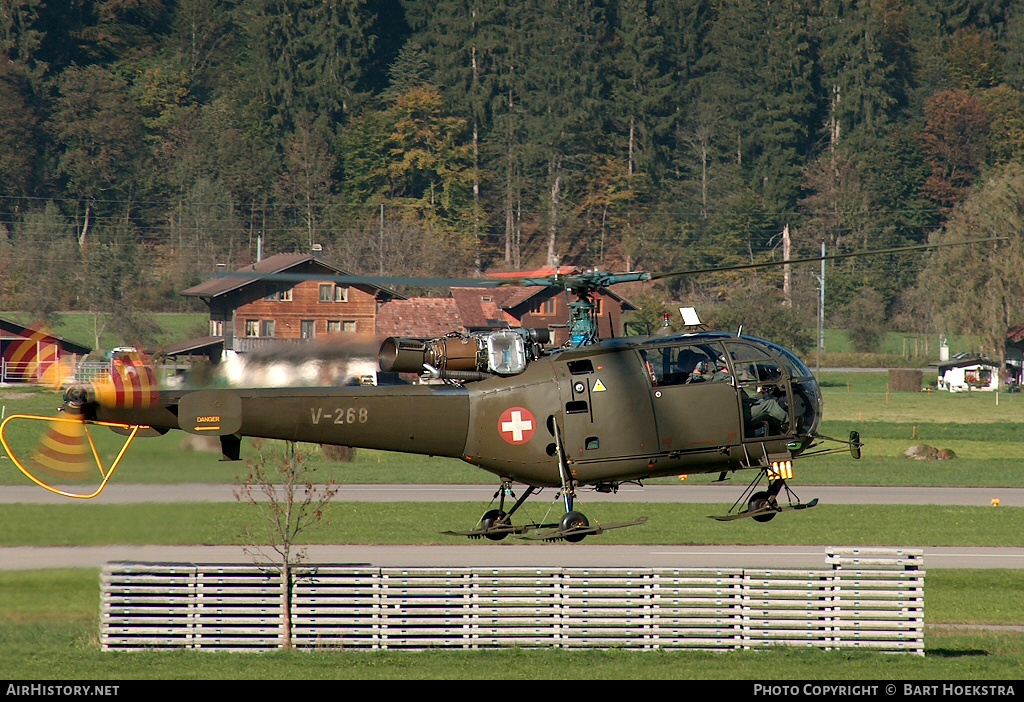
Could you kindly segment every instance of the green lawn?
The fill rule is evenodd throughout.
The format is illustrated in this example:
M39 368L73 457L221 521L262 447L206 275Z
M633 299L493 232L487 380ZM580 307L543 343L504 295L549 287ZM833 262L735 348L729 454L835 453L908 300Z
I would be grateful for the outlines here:
M1024 508L914 505L823 505L795 514L783 514L766 524L747 519L724 523L707 517L726 514L731 505L609 502L587 504L585 492L580 494L578 504L594 524L623 522L647 515L647 524L609 531L591 540L606 544L738 544L850 546L1019 546L1024 527ZM259 528L263 523L255 508L243 503L135 504L103 505L77 502L57 505L6 504L0 514L0 546L136 544L243 544L243 527ZM301 542L319 544L466 544L465 538L441 535L445 530L474 528L486 505L469 502L382 503L338 502L327 507L326 522L303 533ZM557 521L564 510L553 494L528 501L516 523ZM490 542L470 542L468 546L493 547ZM813 487L801 489L805 498L813 497Z

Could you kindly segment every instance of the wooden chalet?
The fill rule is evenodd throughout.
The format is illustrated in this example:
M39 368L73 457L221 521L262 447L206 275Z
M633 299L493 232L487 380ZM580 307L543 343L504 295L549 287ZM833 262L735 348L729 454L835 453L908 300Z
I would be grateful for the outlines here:
M385 302L405 297L396 292L369 284L345 285L314 279L297 282L274 280L271 276L279 274L320 276L349 274L337 266L324 260L318 251L308 254L278 254L239 269L230 276L218 277L183 291L182 295L201 298L208 306L210 313L210 338L202 339L200 354L213 357L217 339L222 339L224 351L249 352L273 342L311 340L337 334L372 334L376 328L378 311ZM177 353L187 353L183 346Z

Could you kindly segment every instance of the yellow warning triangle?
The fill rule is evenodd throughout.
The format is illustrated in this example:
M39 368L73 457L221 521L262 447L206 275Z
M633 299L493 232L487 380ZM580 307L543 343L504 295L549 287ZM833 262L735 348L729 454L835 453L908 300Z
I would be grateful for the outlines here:
M592 389L595 392L606 391L606 388L600 379L596 379Z

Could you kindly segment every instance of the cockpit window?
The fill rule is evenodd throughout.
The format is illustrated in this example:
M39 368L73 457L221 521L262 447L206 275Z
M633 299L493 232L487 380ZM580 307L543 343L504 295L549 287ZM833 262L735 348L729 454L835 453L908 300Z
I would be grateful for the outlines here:
M805 364L790 351L784 348L770 342L763 342L768 346L778 355L782 358L790 377L794 379L799 379L812 377L812 373Z
M718 344L708 343L645 348L640 353L653 386L668 386L689 384L721 380L722 376L718 372L724 365L724 356Z
M783 370L779 365L767 352L762 349L744 344L731 344L727 344L734 367L737 379L741 382L748 382L759 383L780 381L783 376Z

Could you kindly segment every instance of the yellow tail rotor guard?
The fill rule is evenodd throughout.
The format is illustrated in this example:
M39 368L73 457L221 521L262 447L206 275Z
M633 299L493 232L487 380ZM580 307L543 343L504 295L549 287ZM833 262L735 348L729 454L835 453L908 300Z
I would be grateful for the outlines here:
M15 414L6 418L0 425L0 444L19 470L37 485L49 491L69 498L90 499L99 495L106 486L138 432L146 426L86 420L75 417L48 417L35 415ZM56 487L38 477L18 459L6 439L4 433L7 426L13 420L39 421L50 423L81 425L102 481L94 492L88 494L69 492ZM123 445L109 468L105 468L88 429L89 424L97 426L111 427L130 431Z

